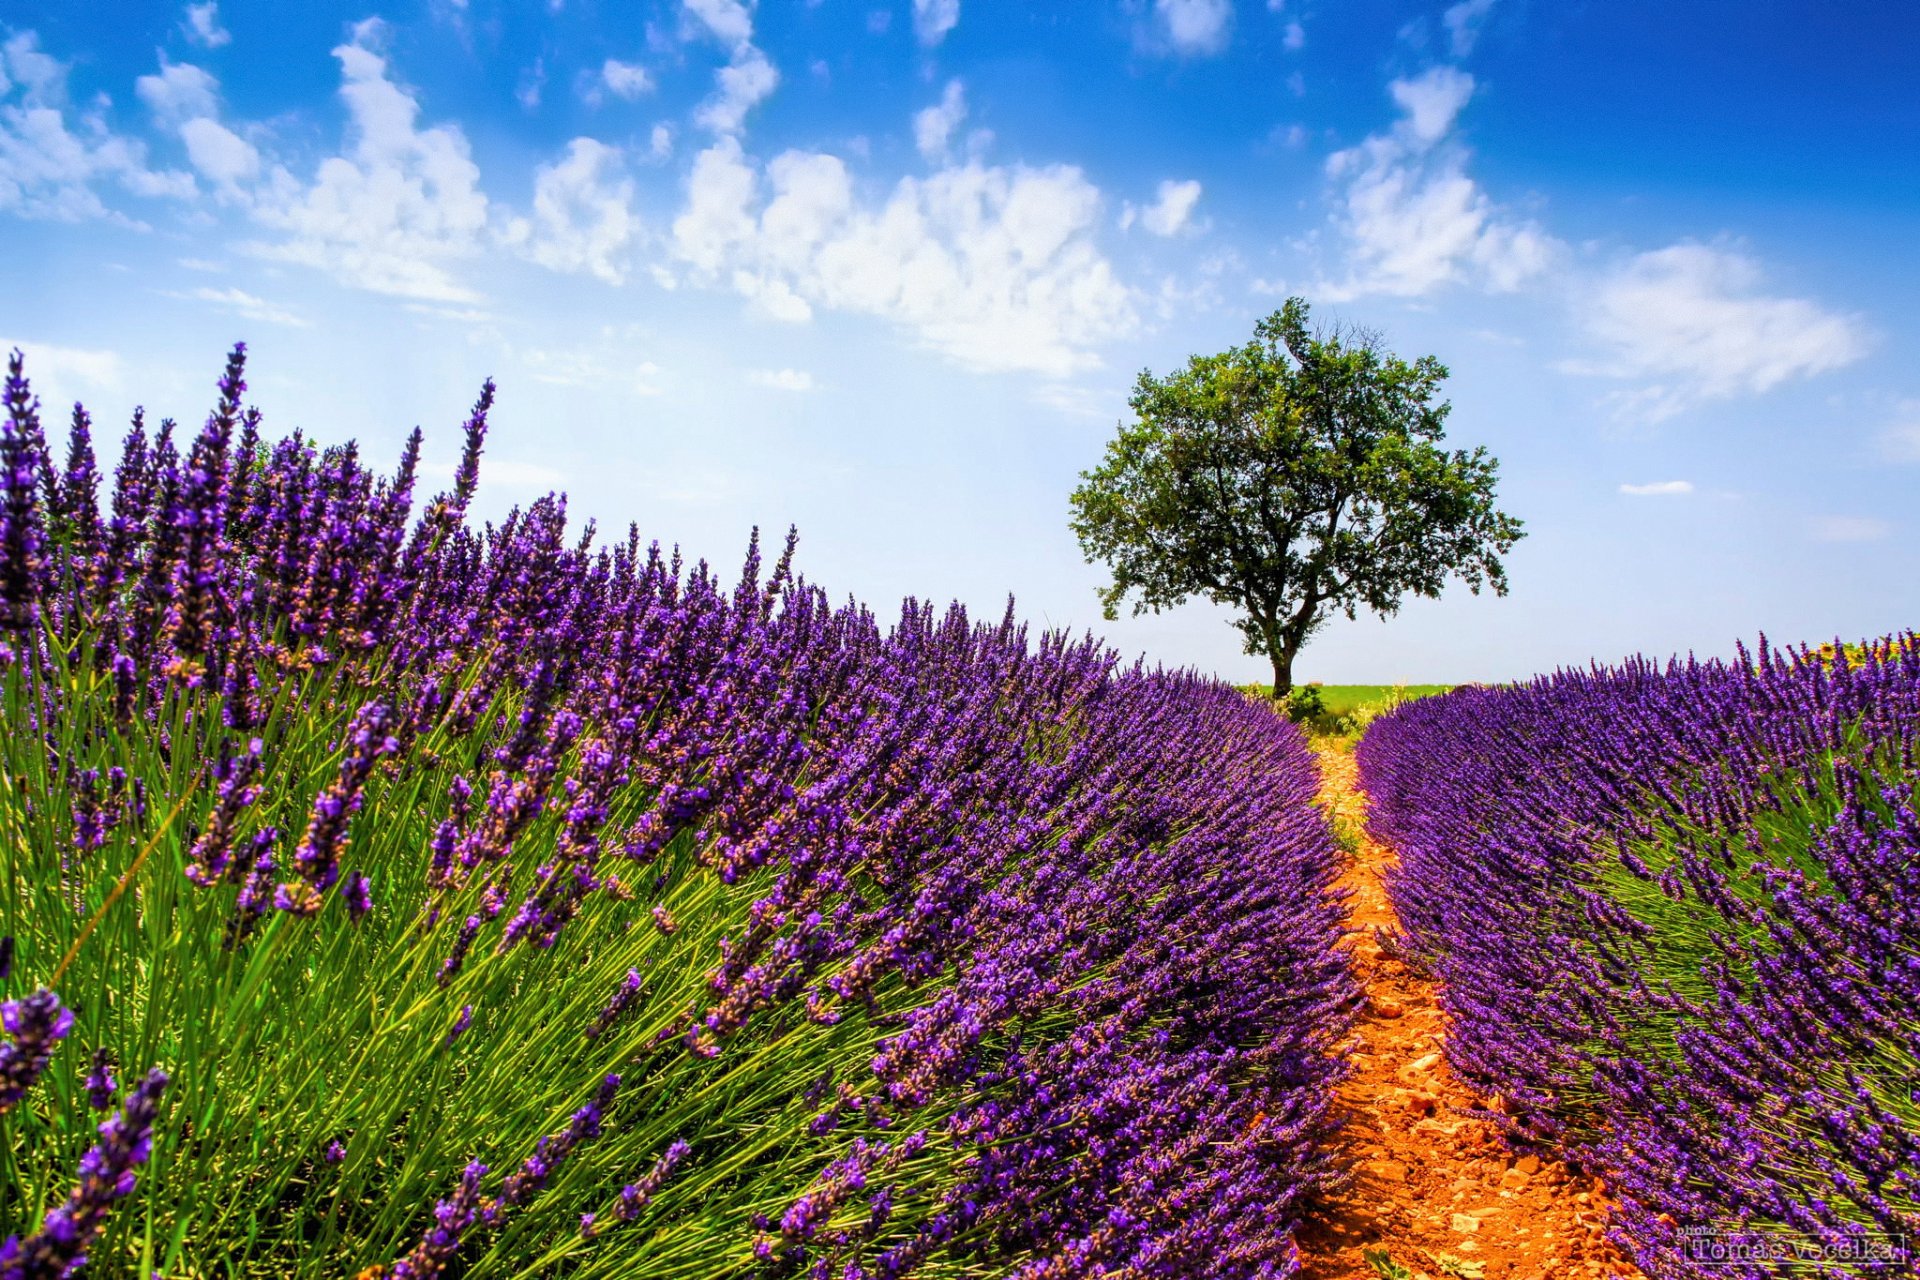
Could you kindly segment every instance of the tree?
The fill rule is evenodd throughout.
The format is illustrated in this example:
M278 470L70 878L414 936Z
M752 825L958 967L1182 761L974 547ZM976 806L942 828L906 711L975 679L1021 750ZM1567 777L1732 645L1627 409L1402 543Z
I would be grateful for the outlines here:
M1134 414L1072 496L1072 527L1089 562L1107 562L1113 581L1099 593L1108 619L1136 592L1134 614L1162 611L1199 594L1237 609L1248 652L1270 657L1276 700L1291 692L1293 663L1306 641L1338 611L1353 619L1361 606L1388 617L1408 594L1436 597L1450 576L1506 594L1503 556L1522 535L1521 523L1493 506L1498 463L1482 449L1448 451L1440 446L1450 405L1435 398L1448 370L1430 355L1409 363L1383 350L1376 334L1308 329L1308 305L1294 297L1256 326L1254 342L1211 356L1197 356L1165 380L1143 370L1129 402Z

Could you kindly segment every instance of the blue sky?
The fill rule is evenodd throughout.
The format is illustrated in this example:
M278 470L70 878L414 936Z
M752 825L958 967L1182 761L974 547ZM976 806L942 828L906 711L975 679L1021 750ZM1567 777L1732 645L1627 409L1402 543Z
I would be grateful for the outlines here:
M135 406L197 422L230 342L250 343L252 396L272 423L392 455L415 422L428 428L430 462L449 469L465 409L487 374L502 388L482 489L489 514L561 487L575 511L733 566L750 527L800 526L805 573L881 608L914 593L1099 630L1126 652L1244 679L1264 672L1211 605L1107 625L1066 522L1066 497L1123 415L1133 376L1242 341L1288 294L1450 366L1451 438L1501 458L1503 503L1530 532L1509 560L1512 595L1411 602L1393 621L1336 622L1302 656L1299 678L1333 681L1497 679L1639 651L1720 653L1761 629L1783 641L1872 634L1915 624L1920 602L1920 332L1910 303L1920 279L1920 10L1904 3L1825 4L1100 0L1050 6L966 0L719 0L274 6L225 4L9 5L0 33L0 341L19 344L49 405L80 398L107 425Z

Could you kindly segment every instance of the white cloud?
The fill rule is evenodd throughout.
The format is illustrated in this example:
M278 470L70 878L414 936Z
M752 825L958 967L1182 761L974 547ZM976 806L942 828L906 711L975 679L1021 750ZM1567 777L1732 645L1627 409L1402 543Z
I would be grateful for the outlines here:
M1920 462L1920 400L1905 400L1898 405L1894 421L1879 434L1879 442L1883 455L1889 460L1899 462Z
M98 392L115 390L121 385L123 368L120 356L111 350L67 347L15 338L0 337L0 355L18 349L23 352L25 374L45 403L53 404L77 398L80 391Z
M218 289L203 286L188 293L176 293L169 296L207 302L234 312L249 320L298 328L310 327L309 322L295 313L237 288Z
M1190 55L1218 53L1226 47L1232 18L1231 0L1154 0L1154 11L1165 37L1177 52Z
M1532 222L1517 220L1500 209L1465 172L1466 150L1452 138L1454 124L1475 88L1472 76L1451 67L1436 67L1412 79L1393 81L1388 90L1403 114L1390 131L1329 156L1326 172L1341 186L1337 221L1347 240L1350 260L1347 280L1321 286L1316 292L1332 301L1370 294L1417 296L1452 283L1472 283L1496 292L1510 291L1551 268L1565 247Z
M652 128L649 141L649 156L656 161L664 160L672 154L673 146L673 131L670 125L663 123L656 123Z
M208 72L192 64L169 63L163 60L159 74L138 77L135 85L136 93L163 126L176 128L187 120L216 115L218 83Z
M654 88L653 80L645 68L637 63L627 63L610 58L605 61L601 70L602 81L608 90L624 100L633 101Z
M258 176L261 165L260 155L253 145L214 119L202 117L185 122L179 131L193 167L223 189L231 189Z
M776 370L755 370L749 374L749 378L754 384L773 389L792 392L806 392L816 389L816 384L810 372L788 368Z
M104 218L140 225L105 205L95 188L109 179L138 197L192 198L196 186L187 172L149 170L142 142L113 132L105 117L109 103L102 95L89 110L70 115L66 94L66 66L41 50L34 31L18 31L0 45L0 210L24 217L73 221Z
M968 114L961 80L953 79L947 83L940 102L922 110L914 115L914 129L916 144L923 157L930 161L939 161L946 156L951 136Z
M1156 202L1140 211L1129 205L1122 216L1122 228L1131 226L1136 219L1148 231L1156 236L1171 237L1192 226L1192 214L1202 195L1202 184L1196 180L1177 181L1165 180L1158 185Z
M389 78L387 61L376 47L385 29L375 19L356 26L351 41L332 50L342 65L342 95L350 115L350 149L321 163L310 186L280 168L256 213L263 223L288 234L284 242L249 246L261 256L313 266L354 287L425 301L471 304L479 295L455 279L451 266L477 255L487 220L487 203L465 136L456 124L417 128L420 105L415 95Z
M1444 11L1441 21L1448 33L1452 56L1463 59L1471 53L1477 41L1483 21L1497 0L1461 0Z
M1303 48L1306 42L1306 35L1303 25L1297 21L1291 21L1283 28L1282 39L1283 48L1290 52L1296 52Z
M219 24L217 0L205 0L204 3L188 4L181 29L190 42L207 49L217 49L229 43L233 37Z
M914 25L918 39L922 45L930 48L939 45L958 22L960 13L960 0L913 0Z
M1694 493L1694 485L1688 480L1671 480L1638 484L1623 483L1619 487L1619 493L1632 496L1682 496Z
M771 95L779 83L779 73L758 49L749 45L737 50L733 61L716 73L717 92L700 107L695 116L696 123L714 132L725 135L740 133L749 110Z
M685 0L684 7L686 15L698 21L716 40L737 53L751 41L753 33L753 5L739 0Z
M687 205L672 227L673 252L700 278L729 285L770 314L798 320L818 307L880 317L911 332L919 342L971 368L1031 370L1062 377L1098 363L1091 348L1137 328L1134 300L1091 240L1099 218L1100 194L1076 168L988 167L975 162L901 180L882 203L859 201L843 160L828 154L787 151L759 173L731 137L699 155L689 181Z
M237 196L239 184L257 178L261 167L260 153L252 144L219 122L218 83L208 72L190 64L163 63L158 73L137 78L136 92L160 125L177 133L186 149L191 165L227 196Z
M1612 353L1604 362L1563 365L1568 371L1644 380L1649 384L1618 398L1623 411L1657 421L1705 400L1765 392L1787 380L1835 369L1862 357L1869 345L1868 333L1859 318L1829 311L1811 300L1764 294L1759 264L1736 251L1695 243L1684 243L1636 255L1599 279L1580 306L1588 336Z
M1825 516L1809 519L1808 524L1810 535L1817 541L1832 543L1857 543L1883 540L1892 534L1893 528L1889 522L1876 518L1852 516Z
M503 238L533 261L558 272L585 272L611 284L624 283L628 267L627 253L641 231L640 219L633 210L633 183L623 175L621 152L592 138L574 138L563 160L537 168L532 217L509 219Z

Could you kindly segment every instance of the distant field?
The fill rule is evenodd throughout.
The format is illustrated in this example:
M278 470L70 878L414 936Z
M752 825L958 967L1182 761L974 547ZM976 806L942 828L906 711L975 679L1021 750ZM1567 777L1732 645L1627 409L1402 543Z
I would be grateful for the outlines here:
M1382 685L1317 685L1329 716L1344 716L1364 706L1383 702L1397 687L1407 699L1424 697L1446 692L1457 686L1449 684L1409 684L1404 686ZM1270 696L1271 685L1244 686L1248 691L1261 696Z

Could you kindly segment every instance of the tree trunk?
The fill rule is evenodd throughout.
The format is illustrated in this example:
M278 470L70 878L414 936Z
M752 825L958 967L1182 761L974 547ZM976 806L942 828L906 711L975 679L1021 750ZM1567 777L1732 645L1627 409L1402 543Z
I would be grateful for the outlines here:
M1293 654L1280 645L1275 644L1268 650L1273 672L1272 695L1274 701L1279 702L1286 700L1292 690L1292 677L1291 673Z

